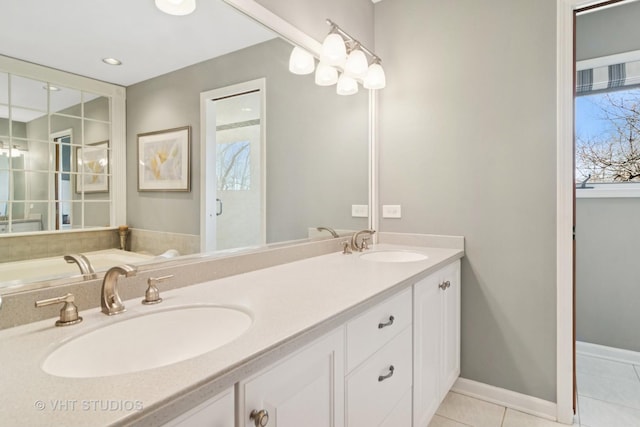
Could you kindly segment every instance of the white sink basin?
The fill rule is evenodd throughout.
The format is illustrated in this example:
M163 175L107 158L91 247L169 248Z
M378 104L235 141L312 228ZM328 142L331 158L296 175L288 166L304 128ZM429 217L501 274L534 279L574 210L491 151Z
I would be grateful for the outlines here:
M397 250L385 250L381 251L377 251L365 253L360 256L363 260L378 262L411 262L422 261L428 259L427 255L418 252Z
M252 317L247 313L236 308L208 305L192 305L172 308L119 321L115 318L113 323L74 338L64 343L47 356L42 366L43 371L55 376L76 378L103 377L140 371L165 366L201 355L227 344L242 335L252 324Z

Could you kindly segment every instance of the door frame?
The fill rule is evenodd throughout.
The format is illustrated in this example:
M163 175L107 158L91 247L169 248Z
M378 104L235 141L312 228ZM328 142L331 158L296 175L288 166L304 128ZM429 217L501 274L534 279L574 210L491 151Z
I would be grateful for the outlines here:
M217 210L216 195L216 187L206 183L216 182L216 167L210 168L206 166L216 163L216 145L215 130L207 129L208 116L207 111L207 102L213 99L228 97L257 90L261 92L260 107L260 145L261 149L260 172L261 178L260 199L261 234L260 239L262 244L266 243L266 95L266 78L261 78L203 92L200 95L200 134L201 186L201 209L200 218L201 252L211 252L210 246L207 242L216 241L216 214Z
M557 263L556 267L557 305L557 355L556 359L557 391L557 421L568 424L573 424L574 359L573 302L573 261L574 257L573 246L574 185L573 181L574 155L574 58L574 10L593 3L593 0L562 0L557 2L557 168L557 188L556 249Z

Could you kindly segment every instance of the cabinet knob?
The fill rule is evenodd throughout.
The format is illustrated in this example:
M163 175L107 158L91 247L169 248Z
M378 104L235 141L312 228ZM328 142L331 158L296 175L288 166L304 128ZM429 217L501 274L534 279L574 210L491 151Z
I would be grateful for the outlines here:
M393 324L395 319L394 316L390 315L389 318L388 322L384 323L379 323L378 326L379 329L386 328L384 327L390 326Z
M262 409L261 411L252 410L250 414L250 420L254 421L256 427L266 427L269 421L269 415L267 410Z
M445 281L440 284L439 283L439 288L443 290L444 290L448 289L451 285L450 281Z

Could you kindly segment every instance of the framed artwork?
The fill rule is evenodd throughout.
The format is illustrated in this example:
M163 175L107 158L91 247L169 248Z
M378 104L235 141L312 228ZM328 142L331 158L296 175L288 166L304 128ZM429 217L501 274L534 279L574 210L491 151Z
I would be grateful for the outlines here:
M190 191L190 152L191 126L140 134L138 134L138 191Z
M75 189L76 193L97 193L109 191L109 181L108 177L109 167L109 141L104 141L98 143L76 148L76 170Z

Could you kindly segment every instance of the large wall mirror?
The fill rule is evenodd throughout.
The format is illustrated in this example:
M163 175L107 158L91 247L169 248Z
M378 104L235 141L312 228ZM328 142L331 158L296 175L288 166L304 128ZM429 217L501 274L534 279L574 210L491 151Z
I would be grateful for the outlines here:
M42 60L43 69L56 68L124 86L126 94L126 112L117 105L124 100L90 86L71 84L73 76L60 79L22 75L20 66L0 71L0 225L6 227L0 235L0 295L30 286L82 279L75 265L67 265L62 256L69 252L95 253L94 264L97 271L122 262L155 263L177 256L193 256L211 248L203 244L203 193L208 185L219 189L229 201L220 207L222 218L236 220L235 229L242 229L241 214L258 209L252 204L232 206L231 199L245 197L249 187L245 183L219 187L219 182L206 182L207 171L226 166L224 162L201 158L207 133L214 131L226 146L217 148L218 160L230 158L247 145L243 124L260 122L264 151L256 157L248 156L244 168L261 167L264 212L259 220L263 225L262 237L250 247L307 238L318 225L342 230L366 229L369 218L352 216L352 205L369 205L369 94L365 91L346 97L335 94L335 87L316 87L313 75L297 76L287 70L292 45L287 41L220 0L199 3L193 18L173 17L158 12L151 1L132 6L126 1L111 2L107 8L127 10L127 24L145 22L145 30L154 27L153 20L162 20L164 33L181 32L190 25L185 19L193 19L191 26L222 26L225 37L209 38L198 28L191 43L177 48L196 52L203 43L222 45L218 55L185 62L177 68L123 82L116 67L112 78ZM186 127L190 130L189 191L141 191L138 180L140 135ZM261 119L241 117L255 107L233 102L223 108L241 110L235 118L220 114L222 122L202 123L201 94L261 80ZM4 14L8 22L30 18L29 8L16 3ZM140 38L128 40L142 53L155 41L139 29L131 34ZM32 62L37 62L22 45L18 52L2 47L0 54ZM30 88L40 103L23 105L17 81ZM91 28L91 20L103 15L75 0L73 4L88 11L78 21ZM118 228L121 224L129 227L126 253L119 250ZM18 251L40 261L51 260L56 267L11 257ZM0 29L5 41L19 36L13 27ZM248 243L222 244L217 249L241 248ZM47 30L38 31L46 45ZM87 50L85 62L96 60ZM89 39L93 36L89 29L82 37ZM250 35L233 34L240 28ZM65 45L56 45L56 51L65 51ZM69 37L67 42L74 44L78 38ZM225 174L213 173L218 181ZM31 278L28 270L40 272ZM21 110L32 114L19 117Z

